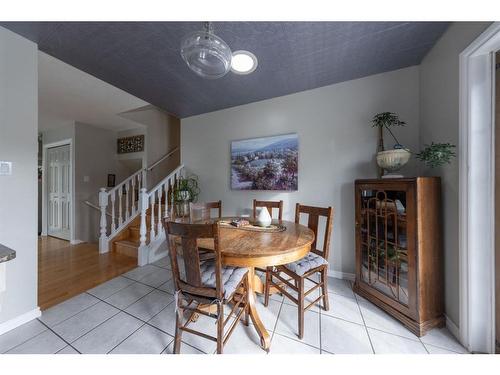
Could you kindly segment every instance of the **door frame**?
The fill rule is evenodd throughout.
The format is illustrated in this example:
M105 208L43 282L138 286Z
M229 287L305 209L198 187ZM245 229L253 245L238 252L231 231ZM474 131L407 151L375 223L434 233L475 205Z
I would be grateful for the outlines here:
M494 204L495 139L494 124L495 114L494 53L500 49L500 22L495 22L489 27L462 52L459 57L460 68L459 109L459 279L460 312L459 337L462 344L471 352L495 353L495 288L494 267L495 263L494 230L495 219Z
M76 244L82 242L75 239L75 229L74 231L75 223L75 179L73 147L73 139L65 139L57 142L49 143L43 145L42 168L42 236L47 236L48 231L47 208L47 190L48 192L47 183L47 150L51 148L69 145L70 151L71 181L71 193L70 226L70 244Z

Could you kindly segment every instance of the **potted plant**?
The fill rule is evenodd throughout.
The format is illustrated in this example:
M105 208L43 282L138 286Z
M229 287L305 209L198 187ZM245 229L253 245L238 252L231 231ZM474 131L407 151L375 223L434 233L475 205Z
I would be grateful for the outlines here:
M200 192L198 185L198 178L192 174L192 176L179 178L174 186L172 193L176 212L176 216L184 217L189 215L189 202L195 202Z
M403 176L392 174L404 166L410 159L412 152L407 148L401 145L391 130L392 127L401 126L405 126L406 122L400 120L396 113L388 112L382 112L374 116L372 120L372 127L377 127L379 130L379 136L377 152L377 163L379 167L379 177L390 178ZM425 148L415 155L417 159L425 163L428 167L433 168L438 167L451 162L451 159L456 156L454 151L455 145L448 143L435 143L433 142L429 145L425 145ZM390 150L384 150L383 130L386 129L395 141L394 149ZM390 173L382 176L384 170Z
M405 122L399 119L399 117L396 113L388 112L382 112L374 116L372 120L372 127L377 127L379 131L379 136L377 154L377 163L379 167L379 172L378 170L379 177L382 177L383 169L391 173L385 176L388 177L403 177L399 175L393 175L392 172L395 172L402 168L409 160L411 155L409 149L403 147L399 142L391 130L391 127L400 126L406 126ZM395 141L394 149L388 150L384 150L384 145L383 132L385 128L388 131Z
M445 164L449 164L452 158L456 156L454 151L455 145L448 143L435 143L433 142L429 145L424 145L426 146L420 153L416 154L416 158L425 163L428 167L432 168L439 167Z

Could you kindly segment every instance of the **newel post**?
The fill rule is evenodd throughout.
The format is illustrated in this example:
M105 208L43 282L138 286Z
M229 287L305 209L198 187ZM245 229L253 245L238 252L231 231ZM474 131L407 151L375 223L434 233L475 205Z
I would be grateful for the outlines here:
M105 188L101 188L99 194L99 204L101 216L100 217L100 227L99 248L99 252L104 253L108 252L108 238L106 233L107 229L106 213L106 209L108 204L108 195Z
M139 196L140 218L140 245L138 251L138 265L140 266L144 265L148 263L148 250L146 244L147 227L146 222L146 214L149 204L149 197L147 193L146 188L141 188Z

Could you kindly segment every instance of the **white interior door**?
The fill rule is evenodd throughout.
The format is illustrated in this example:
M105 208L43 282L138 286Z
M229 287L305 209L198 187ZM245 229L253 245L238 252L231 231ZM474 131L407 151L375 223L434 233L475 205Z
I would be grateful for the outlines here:
M47 208L48 235L68 240L70 240L71 220L71 177L72 173L71 169L70 146L68 145L58 146L47 150L47 202Z

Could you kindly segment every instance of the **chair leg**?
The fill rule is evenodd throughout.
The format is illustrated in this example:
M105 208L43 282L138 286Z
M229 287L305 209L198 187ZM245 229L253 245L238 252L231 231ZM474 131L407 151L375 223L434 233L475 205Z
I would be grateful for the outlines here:
M180 352L181 339L182 335L182 331L180 328L182 324L182 322L180 316L183 316L182 311L178 306L179 311L176 315L175 340L174 338L174 354L179 354Z
M220 303L217 306L217 315L218 313L217 322L217 354L222 354L223 352L223 348L224 320L223 305L224 304Z
M245 290L244 291L245 299L245 303L244 310L245 308L244 315L244 322L247 327L249 324L249 308L248 293L247 295L249 286L248 283L248 278L245 278L244 286Z
M270 286L272 277L271 274L272 271L270 267L269 267L267 268L266 269L265 287L265 291L264 306L266 307L268 306L269 300Z
M299 339L303 339L304 329L304 315L305 311L304 310L305 299L304 292L305 294L304 287L304 278L301 277L301 278L297 280L298 288L298 335Z
M325 266L321 272L321 281L323 284L322 288L323 300L323 307L325 311L328 311L329 309L328 287L327 284L328 286L327 268Z

